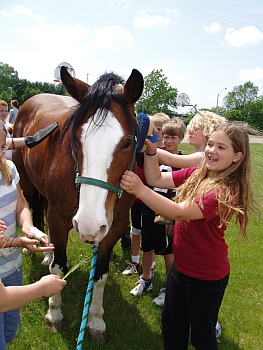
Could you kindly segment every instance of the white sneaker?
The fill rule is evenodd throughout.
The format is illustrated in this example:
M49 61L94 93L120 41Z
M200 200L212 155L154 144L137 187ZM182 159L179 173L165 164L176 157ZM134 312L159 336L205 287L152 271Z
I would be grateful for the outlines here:
M221 337L222 331L221 326L219 322L217 322L215 329L216 334L216 338L219 339L220 335Z
M126 269L122 272L122 274L128 276L134 274L136 274L137 273L139 268L140 268L140 263L130 262L126 260L126 263L128 263L128 265Z
M153 300L154 303L158 306L163 307L165 299L165 288L161 288L163 289L160 289L160 292L158 296L154 299Z
M142 279L144 278L138 278L140 279L136 282L137 286L130 291L130 295L131 294L135 296L138 296L145 292L148 292L152 290L153 288L152 281L151 279L147 280Z
M155 268L151 268L150 273L150 279L152 279L154 275L155 271ZM143 274L141 274L139 278L142 279L143 279Z

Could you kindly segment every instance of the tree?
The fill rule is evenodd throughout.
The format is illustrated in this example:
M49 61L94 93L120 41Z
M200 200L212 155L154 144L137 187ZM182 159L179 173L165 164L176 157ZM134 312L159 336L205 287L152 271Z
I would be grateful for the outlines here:
M29 98L37 94L44 93L50 93L54 94L63 95L66 93L64 88L61 83L57 84L37 82L31 82L25 79L19 79L18 72L12 67L7 64L0 62L0 99L4 100L8 103L11 99L17 99L20 106Z
M13 67L12 67L7 64L0 62L0 99L7 101L10 101L11 97L11 90L16 84L19 80L18 79L18 75L17 71L15 71ZM16 96L14 90L14 97Z
M227 110L235 109L236 110L240 110L244 109L246 105L250 102L254 102L257 98L258 91L258 87L253 84L253 83L249 81L242 85L241 85L234 87L233 91L230 92L224 97L223 102Z
M245 120L252 126L260 129L263 130L263 96L261 96L254 102L249 102L246 106L246 111L247 117Z
M162 73L162 69L158 70L154 70L148 75L144 79L144 90L141 97L138 102L136 108L138 112L144 112L148 114L152 115L159 112L163 112L172 117L172 112L170 108L175 108L176 106L177 89L171 87L167 81L167 77Z
M226 111L222 114L220 115L223 115L227 120L232 121L242 121L243 119L243 117L241 111L239 110L231 109L233 110L228 110Z

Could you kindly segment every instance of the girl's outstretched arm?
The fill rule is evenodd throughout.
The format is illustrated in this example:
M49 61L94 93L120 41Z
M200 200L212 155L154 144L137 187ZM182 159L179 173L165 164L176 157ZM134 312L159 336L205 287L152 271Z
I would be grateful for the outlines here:
M168 218L174 220L198 220L204 217L201 210L196 203L192 203L186 206L184 202L176 203L152 190L148 187L143 184L140 179L136 174L131 171L126 170L121 179L120 187L127 192L136 196L151 209L155 212Z

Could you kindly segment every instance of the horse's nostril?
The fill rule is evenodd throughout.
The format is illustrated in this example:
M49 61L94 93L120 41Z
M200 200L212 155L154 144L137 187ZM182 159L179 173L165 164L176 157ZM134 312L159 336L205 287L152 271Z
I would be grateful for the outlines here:
M94 242L96 241L90 241L86 240L85 243L92 244L96 243Z

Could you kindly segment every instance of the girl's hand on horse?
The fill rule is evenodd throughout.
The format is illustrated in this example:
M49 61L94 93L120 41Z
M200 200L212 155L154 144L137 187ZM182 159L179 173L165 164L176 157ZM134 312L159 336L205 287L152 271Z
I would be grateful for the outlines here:
M128 170L126 170L122 176L120 184L120 187L127 192L131 194L136 195L140 193L144 186L142 182L138 176L133 172Z

